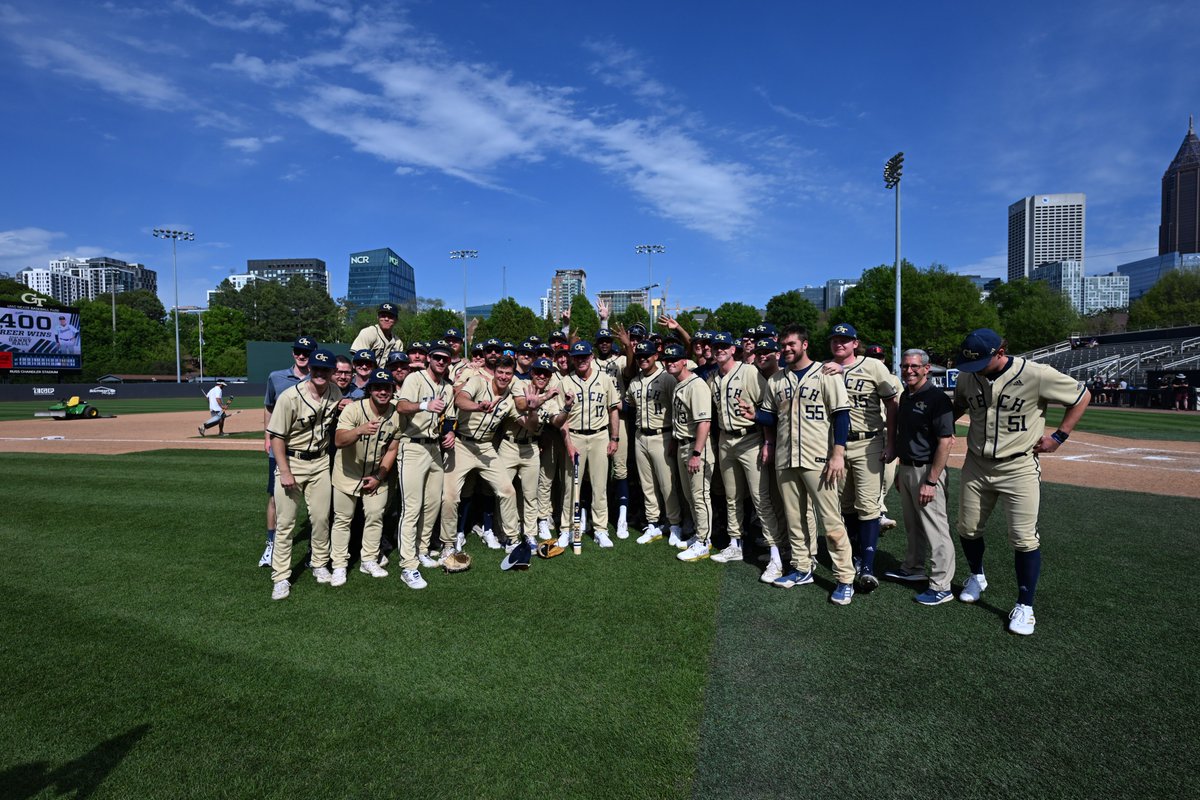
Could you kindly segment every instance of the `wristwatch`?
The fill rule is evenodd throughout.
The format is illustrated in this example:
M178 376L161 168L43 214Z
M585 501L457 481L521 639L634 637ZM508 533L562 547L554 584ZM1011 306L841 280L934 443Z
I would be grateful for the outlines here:
M698 450L693 450L691 454L695 457L701 457L702 453Z

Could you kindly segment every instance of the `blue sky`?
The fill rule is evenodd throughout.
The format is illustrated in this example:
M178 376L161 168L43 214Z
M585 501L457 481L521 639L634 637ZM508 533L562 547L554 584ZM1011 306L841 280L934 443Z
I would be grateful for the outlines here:
M1000 277L1005 262L1007 205L1027 194L1086 192L1088 274L1156 253L1160 179L1200 105L1196 50L1200 21L1193 4L1131 2L948 4L644 3L351 3L292 0L8 3L0 2L0 104L6 111L0 226L0 270L13 271L63 255L111 255L159 269L161 295L169 306L170 247L149 235L153 227L181 227L197 233L179 252L180 303L197 305L224 275L244 271L247 258L319 257L329 264L335 297L345 294L349 252L389 245L416 268L418 294L461 305L462 273L447 251L474 248L468 303L495 301L506 266L508 294L535 308L555 268L583 267L591 290L643 286L648 266L635 244L662 243L668 252L654 259L654 281L669 284L668 307L711 306L736 299L760 305L778 291L859 273L893 258L893 195L882 186L881 166L895 151L905 150L903 255L921 266L940 261L956 271Z

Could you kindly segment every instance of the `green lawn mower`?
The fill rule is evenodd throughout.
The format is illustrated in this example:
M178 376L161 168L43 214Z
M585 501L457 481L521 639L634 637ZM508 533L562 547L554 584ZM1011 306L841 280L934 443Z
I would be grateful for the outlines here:
M35 412L34 417L48 417L56 419L94 419L100 417L100 412L95 406L77 396L73 396L68 399L62 399L50 407L47 411Z

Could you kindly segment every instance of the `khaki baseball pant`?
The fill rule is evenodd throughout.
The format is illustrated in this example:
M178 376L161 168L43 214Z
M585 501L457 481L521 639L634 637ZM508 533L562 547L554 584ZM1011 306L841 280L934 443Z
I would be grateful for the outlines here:
M672 525L679 525L682 520L680 506L673 474L674 470L666 454L666 433L646 437L640 432L636 434L635 451L637 470L644 497L644 504L647 522L658 523L662 519L658 496L662 495L668 521Z
M855 577L852 550L842 519L838 488L821 481L822 470L812 469L786 468L778 471L779 489L783 502L791 551L791 566L803 572L810 570L816 561L818 552L817 525L818 519L825 534L834 573L839 583L852 583Z
M399 554L402 569L413 570L419 567L419 554L430 551L432 534L442 496L444 477L443 459L438 442L419 443L406 439L400 442L396 472L398 476L398 490L400 497Z
M498 451L503 470L510 482L517 478L520 484L518 507L521 529L511 529L504 527L501 519L501 532L511 540L523 534L527 536L536 535L541 471L538 451L536 443L518 443L505 438L500 441Z
M497 451L490 442L481 442L458 436L455 444L453 466L448 466L444 477L441 514L441 540L443 544L454 544L457 532L457 519L460 494L468 476L476 472L493 489L499 505L501 522L505 530L516 531L519 526L515 490L502 467Z
M1036 454L1005 460L994 460L977 457L968 451L963 468L958 527L960 536L971 539L982 537L987 522L997 502L1001 503L1007 517L1009 540L1015 550L1027 552L1038 549L1040 545L1038 518L1040 503L1040 463Z
M612 476L613 480L622 480L628 478L628 460L630 444L633 439L635 430L632 420L621 417L620 422L621 434L617 449L612 458L613 462L613 469Z
M743 499L749 498L761 522L763 534L769 545L777 546L781 543L777 513L771 502L771 473L760 464L762 437L758 432L735 438L722 431L719 446L719 467L725 494L727 514L727 529L731 539L741 539L742 533L739 505Z
M701 469L695 474L689 473L687 463L691 455L694 439L676 443L675 461L684 504L690 509L695 528L696 540L709 545L711 541L712 502L711 491L714 474L714 461L712 449L707 440L701 456Z
M331 534L332 568L346 568L350 559L349 547L352 520L358 503L362 501L364 521L360 558L361 562L378 561L384 518L389 500L388 486L385 482L375 494L348 494L336 488L332 488L334 517Z
M608 531L608 514L607 487L609 463L607 448L609 440L608 429L604 428L592 434L581 434L577 432L571 432L572 443L579 454L579 469L582 476L586 475L592 488L591 523L593 530ZM562 472L565 478L563 510L560 516L560 530L570 530L573 511L571 504L573 466L569 458L564 458L564 468Z
M947 512L948 483L947 472L943 470L934 493L934 498L928 505L921 505L919 495L929 473L929 466L919 467L900 465L897 477L907 536L907 550L902 569L909 571L924 571L927 552L930 557L929 588L935 591L948 591L957 565Z
M561 485L561 474L562 464L566 460L564 444L558 430L556 429L548 433L544 433L542 437L539 456L540 470L538 492L538 506L537 515L539 519L553 520L553 489L557 482Z
M887 516L886 497L891 488L896 482L897 468L899 463L898 460L894 460L884 465L884 468L879 503L881 516Z
M851 442L846 445L845 456L846 475L841 496L841 509L844 514L857 514L859 519L865 521L880 517L880 502L884 471L882 457L886 435L882 433L871 439Z
M330 514L332 490L330 475L330 460L327 454L311 462L289 457L289 465L297 486L290 490L285 490L280 482L277 468L274 491L276 510L276 532L272 557L272 582L289 580L291 575L291 554L295 526L301 501L306 506L311 527L311 564L314 568L326 566L330 559Z

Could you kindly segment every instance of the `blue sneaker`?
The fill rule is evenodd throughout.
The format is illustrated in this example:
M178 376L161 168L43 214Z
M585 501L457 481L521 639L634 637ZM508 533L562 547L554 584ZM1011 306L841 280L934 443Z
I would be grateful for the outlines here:
M838 605L850 605L854 593L854 588L852 584L848 583L839 583L831 594L830 599L831 602Z
M792 588L795 586L804 585L813 583L813 575L811 571L803 572L795 569L773 581L772 585L782 588Z
M953 593L948 590L939 591L928 589L914 597L914 601L922 605L931 606L937 605L948 602L954 599Z

